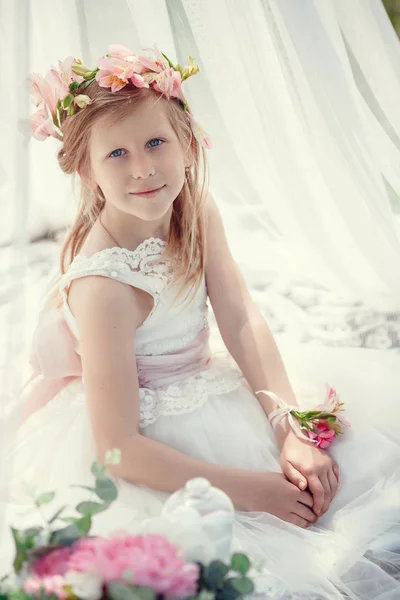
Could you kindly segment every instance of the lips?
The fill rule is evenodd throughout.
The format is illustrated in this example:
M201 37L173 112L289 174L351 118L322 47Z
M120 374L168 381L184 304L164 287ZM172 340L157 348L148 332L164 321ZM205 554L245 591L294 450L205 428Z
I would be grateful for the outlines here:
M147 189L149 190L144 190L136 192L131 192L132 195L150 195L161 190L164 186L162 186L158 188Z

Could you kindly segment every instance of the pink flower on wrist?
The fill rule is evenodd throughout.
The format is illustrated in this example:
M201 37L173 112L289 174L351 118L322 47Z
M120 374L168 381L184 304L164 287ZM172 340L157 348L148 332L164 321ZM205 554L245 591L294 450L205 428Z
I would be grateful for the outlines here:
M334 440L337 434L324 423L320 423L315 426L315 431L308 430L307 433L309 439L314 441L315 445L323 449L327 449Z

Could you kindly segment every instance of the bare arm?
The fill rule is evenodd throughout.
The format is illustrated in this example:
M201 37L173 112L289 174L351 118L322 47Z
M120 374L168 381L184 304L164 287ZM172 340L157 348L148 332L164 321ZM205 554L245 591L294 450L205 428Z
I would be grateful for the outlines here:
M110 279L93 276L74 281L70 293L70 304L77 320L81 346L86 397L98 454L102 460L106 451L115 447L121 449L121 463L113 467L113 474L136 484L143 484L154 489L171 492L183 487L187 480L199 476L205 477L214 485L224 490L238 507L245 507L248 503L248 484L253 474L243 470L225 467L194 458L141 435L139 431L139 391L134 344L134 334L143 319L135 290L129 286Z
M294 392L289 381L280 353L269 327L252 299L242 274L233 258L228 245L220 213L213 198L208 196L208 221L206 275L208 293L222 338L228 350L238 365L253 391L264 390L271 390L290 404L297 404ZM257 397L267 415L278 406L267 394L259 394ZM277 429L278 438L287 433L288 425L285 420Z

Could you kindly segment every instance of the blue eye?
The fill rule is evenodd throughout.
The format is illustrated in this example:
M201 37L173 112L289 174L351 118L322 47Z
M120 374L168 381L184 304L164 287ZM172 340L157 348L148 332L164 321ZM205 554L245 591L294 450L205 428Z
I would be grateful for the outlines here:
M118 150L114 150L110 155L110 157L116 157L123 156L120 153L125 151L121 149L116 149Z
M151 140L150 139L149 146L153 148L163 144L164 143L163 140L159 139L160 138L156 138ZM154 145L153 146L152 142L161 142Z

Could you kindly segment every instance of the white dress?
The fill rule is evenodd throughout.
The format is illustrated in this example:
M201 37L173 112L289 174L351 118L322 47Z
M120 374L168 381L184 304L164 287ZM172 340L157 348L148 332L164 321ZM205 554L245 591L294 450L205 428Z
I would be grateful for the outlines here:
M376 366L375 358L383 355L377 351L322 349L296 345L276 339L299 399L326 381L335 386L345 404L346 416L353 426L329 449L342 470L340 488L327 513L311 528L303 530L266 513L235 512L234 547L265 563L257 584L259 590L275 589L277 595L271 597L312 599L359 598L363 600L400 600L400 449L398 429L400 421L400 376L395 380L393 369L400 368L400 357L392 357ZM192 456L223 465L257 471L280 472L279 452L274 434L255 396L227 351L219 349L217 339L211 339L212 359L203 370L186 375L176 371L172 383L154 387L150 383L140 387L140 429L142 434ZM96 457L82 378L76 378L44 406L32 415L21 427L8 459L12 461L15 474L11 482L11 501L7 510L8 520L22 527L38 518L25 514L28 503L25 482L35 485L38 491L56 490L60 492L56 508L70 499L73 508L79 491L66 486L70 484L93 484L89 466ZM173 306L175 287L166 289L168 278L168 260L154 269L150 261L163 253L165 242L157 238L148 238L134 251L117 248L103 250L89 258L79 254L61 280L61 292L75 278L91 275L110 277L146 291L154 297L154 308L134 336L135 352L151 367L152 360L181 351L182 357L193 340L208 330L207 291L204 278L194 300L189 303L181 300ZM134 530L135 523L159 512L167 494L119 480L119 498L110 509L94 518L94 533L105 534L119 529ZM8 569L12 560L9 536L5 535L1 545L1 568ZM63 315L79 349L78 333L64 293Z

